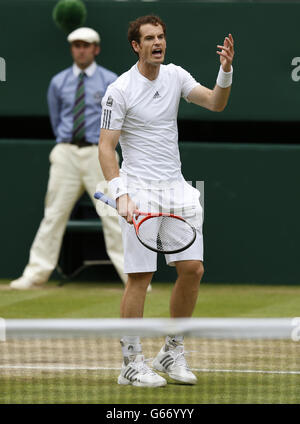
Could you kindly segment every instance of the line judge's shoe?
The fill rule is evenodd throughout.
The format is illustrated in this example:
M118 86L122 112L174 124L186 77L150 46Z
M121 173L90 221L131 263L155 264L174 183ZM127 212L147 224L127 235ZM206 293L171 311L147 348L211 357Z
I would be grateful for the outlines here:
M12 281L10 284L10 288L20 290L25 290L35 288L41 288L43 284L44 283L38 283L34 282L29 279L25 277L21 276L21 277L17 279Z
M143 355L140 354L136 356L135 361L129 362L127 366L123 363L122 367L121 372L118 378L118 384L123 385L131 385L141 387L157 387L164 386L168 383L165 379L156 373L145 364Z
M189 384L196 384L197 380L196 376L190 370L184 356L184 348L182 345L178 345L176 348L165 351L163 346L162 348L156 357L153 362L153 368L160 372L167 373L172 379L182 383Z

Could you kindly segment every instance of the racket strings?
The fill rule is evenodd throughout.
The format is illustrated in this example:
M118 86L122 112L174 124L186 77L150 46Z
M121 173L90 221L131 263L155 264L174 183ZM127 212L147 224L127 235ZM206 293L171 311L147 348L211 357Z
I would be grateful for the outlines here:
M153 217L142 222L139 228L138 237L143 244L153 250L164 253L184 250L188 245L192 243L195 238L195 230L186 221L176 218L163 216L161 217Z

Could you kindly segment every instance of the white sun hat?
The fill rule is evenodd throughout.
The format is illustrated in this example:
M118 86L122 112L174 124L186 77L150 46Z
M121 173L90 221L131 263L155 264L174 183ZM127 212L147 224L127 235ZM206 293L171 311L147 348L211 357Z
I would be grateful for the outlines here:
M90 43L95 43L99 44L100 42L100 35L94 30L90 28L86 27L82 27L75 30L69 34L67 38L68 42L72 43L74 41L84 41Z

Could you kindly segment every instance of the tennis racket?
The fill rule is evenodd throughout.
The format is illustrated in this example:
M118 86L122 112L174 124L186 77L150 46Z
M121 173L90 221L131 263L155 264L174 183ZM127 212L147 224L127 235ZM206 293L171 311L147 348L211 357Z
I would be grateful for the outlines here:
M147 248L155 252L170 254L182 252L193 244L196 238L196 229L182 217L173 214L163 213L155 213L143 212L136 210L133 215L133 223L138 240ZM104 194L100 192L96 192L94 195L95 198L116 209L117 210L116 201L108 197Z

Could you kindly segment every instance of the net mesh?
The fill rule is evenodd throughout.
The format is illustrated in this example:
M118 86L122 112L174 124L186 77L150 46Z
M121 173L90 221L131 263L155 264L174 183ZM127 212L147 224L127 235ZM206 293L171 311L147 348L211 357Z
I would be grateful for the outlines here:
M236 326L233 320L196 320L179 328L180 334L185 333L185 348L187 362L199 381L195 386L179 384L164 374L168 382L167 386L159 388L145 388L118 385L117 381L122 362L122 357L119 339L122 334L143 334L141 340L147 364L151 367L151 363L164 343L166 333L175 333L175 329L167 325L165 321L141 322L126 327L126 320L69 320L51 320L39 321L38 326L31 320L23 320L21 326L12 325L7 321L6 341L0 341L0 403L56 403L153 404L250 403L299 403L300 395L300 344L291 337L292 331L291 320L274 325L272 321L259 325L254 320L253 324L237 321Z
M152 217L142 222L139 228L138 237L142 243L153 250L165 253L176 252L182 250L191 244L195 238L195 230L185 221L177 218L165 216L159 217Z

